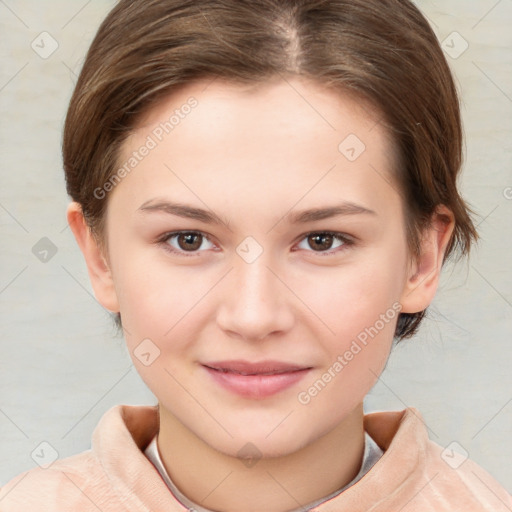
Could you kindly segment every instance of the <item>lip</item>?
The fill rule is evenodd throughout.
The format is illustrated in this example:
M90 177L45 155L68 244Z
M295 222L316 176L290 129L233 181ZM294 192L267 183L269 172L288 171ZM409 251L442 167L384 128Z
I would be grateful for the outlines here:
M240 360L232 360L230 361L220 361L204 363L202 365L210 376L219 384L226 389L241 396L254 399L264 399L288 388L300 381L312 368L290 363L269 360L258 362L251 362Z

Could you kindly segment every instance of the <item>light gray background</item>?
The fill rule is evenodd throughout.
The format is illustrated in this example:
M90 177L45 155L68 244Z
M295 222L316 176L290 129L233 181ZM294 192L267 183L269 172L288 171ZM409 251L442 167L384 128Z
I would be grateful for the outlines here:
M61 130L69 98L86 51L102 19L114 4L110 1L72 1L0 0L1 67L0 72L0 216L2 236L0 287L1 326L0 389L0 484L36 464L30 453L43 441L49 442L62 458L89 448L91 432L104 412L115 404L157 403L134 369L121 337L116 337L109 316L93 298L84 262L65 220L67 202L60 153ZM432 440L445 447L455 440L482 466L512 492L512 377L510 369L512 346L512 274L510 260L512 224L512 148L512 63L512 0L454 0L439 2L421 0L417 3L428 17L441 41L446 39L452 53L462 51L464 42L451 32L456 31L470 46L457 58L448 57L461 91L467 145L462 186L464 195L480 216L476 219L482 240L467 264L446 267L441 287L419 335L397 347L379 381L366 400L365 410L418 408L424 417ZM45 263L36 258L31 249L43 237L50 238L58 252ZM50 50L50 39L41 40L43 30L48 32L60 45L52 55L43 59L30 46L34 39L42 52Z

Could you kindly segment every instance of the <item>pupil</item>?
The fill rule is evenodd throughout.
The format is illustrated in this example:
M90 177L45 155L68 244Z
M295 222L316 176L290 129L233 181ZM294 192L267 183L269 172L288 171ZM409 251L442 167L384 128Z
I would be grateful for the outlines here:
M199 234L190 233L188 234L182 234L178 237L178 241L180 246L180 248L187 250L188 249L192 249L192 250L196 249L200 247L200 241L198 244L197 241L199 238ZM194 245L193 240L194 236L196 238L196 242ZM185 243L183 244L181 243L184 239ZM192 243L192 245L189 244Z
M314 244L321 246L318 248L323 249L327 249L330 247L330 243L327 244L329 247L327 247L324 245L322 245L322 240L324 244L326 240L332 243L332 235L324 234L316 234L318 235L313 235L309 238L314 241ZM320 243L318 244L317 243L320 239Z

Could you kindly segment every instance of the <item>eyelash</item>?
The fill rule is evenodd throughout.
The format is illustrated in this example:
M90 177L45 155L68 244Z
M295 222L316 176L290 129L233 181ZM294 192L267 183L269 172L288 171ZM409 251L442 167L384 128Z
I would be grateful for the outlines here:
M300 239L298 243L302 242L303 240L315 235L328 235L343 243L343 245L331 251L308 251L319 255L323 257L339 253L349 248L355 244L354 240L343 233L328 231L315 231L304 234ZM168 244L168 241L174 237L184 234L200 235L201 236L211 243L213 243L209 236L200 231L191 231L181 230L183 231L178 231L166 233L157 239L157 243L162 245L164 249L173 254L186 257L196 257L201 251L189 252L175 249Z

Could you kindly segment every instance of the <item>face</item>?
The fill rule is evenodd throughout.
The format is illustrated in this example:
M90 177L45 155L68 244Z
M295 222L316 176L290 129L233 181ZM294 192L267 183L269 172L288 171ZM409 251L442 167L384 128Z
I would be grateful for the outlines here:
M408 258L402 203L393 180L393 150L377 117L360 101L299 78L249 88L222 82L199 82L186 86L150 111L123 147L119 166L128 165L108 197L106 224L109 263L130 354L139 373L159 401L161 407L209 445L226 454L235 454L245 442L253 442L264 455L286 454L315 441L341 423L361 402L386 364L406 283Z

